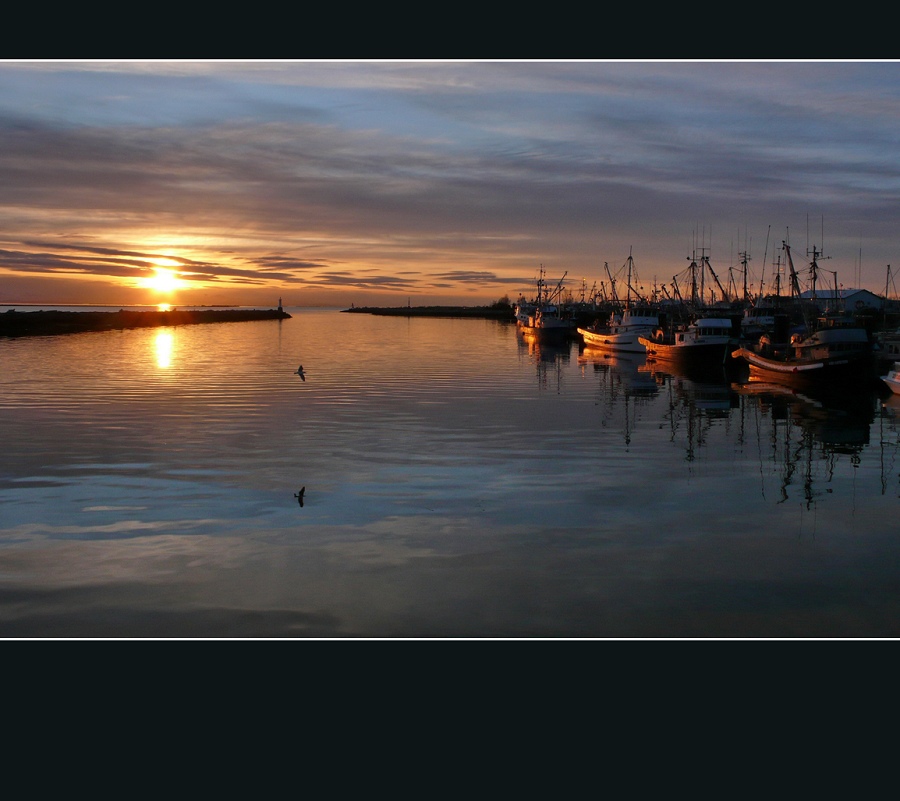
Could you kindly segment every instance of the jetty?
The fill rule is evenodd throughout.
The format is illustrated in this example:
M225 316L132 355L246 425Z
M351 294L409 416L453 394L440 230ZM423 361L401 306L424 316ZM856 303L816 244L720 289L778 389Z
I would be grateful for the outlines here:
M514 321L512 306L496 304L492 306L410 306L384 307L356 306L341 310L345 313L359 313L386 316L417 317L453 317L502 320L512 322Z
M287 319L292 316L279 307L278 309L205 309L129 311L121 309L117 311L60 311L56 310L22 311L12 309L0 314L0 337L46 336L138 328Z

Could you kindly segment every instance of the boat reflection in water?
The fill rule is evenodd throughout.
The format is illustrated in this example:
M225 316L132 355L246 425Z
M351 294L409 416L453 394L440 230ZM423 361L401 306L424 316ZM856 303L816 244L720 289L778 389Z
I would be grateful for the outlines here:
M606 349L584 346L577 359L583 375L588 367L592 367L594 374L600 378L600 396L596 402L602 411L601 426L611 426L616 408L620 409L623 416L624 440L626 445L630 445L634 429L643 409L647 409L659 391L659 387L651 372L646 368L646 357L645 353L621 352L612 352Z
M659 387L652 374L646 367L646 355L642 353L614 352L586 345L578 356L578 362L583 368L591 364L595 372L608 375L610 388L621 391L625 396L651 396L657 394Z
M734 361L723 366L712 363L681 367L635 355L610 354L585 346L577 358L583 374L589 366L601 377L601 424L607 427L624 415L626 444L651 449L654 432L665 432L670 443L684 449L684 460L697 466L708 463L708 450L718 454L722 448L734 448L736 453L759 454L763 498L773 494L765 485L774 480L777 486L776 502L780 503L797 494L794 487L802 487L802 502L810 508L814 500L831 494L839 468L846 468L844 478L851 477L860 463L862 451L870 445L876 410L894 426L900 426L900 400L889 397L880 398L876 388L854 386L844 391L826 390L803 392L781 383L765 381L744 368L736 371ZM882 435L882 449L891 454L897 450L897 435ZM640 442L635 438L640 429Z
M713 428L730 418L732 410L738 406L737 396L732 390L728 375L724 367L715 363L700 363L678 367L667 361L649 360L645 368L653 377L658 386L668 394L669 402L665 422L669 429L670 441L675 442L682 438L686 461L691 462L697 458L697 449L705 445Z
M900 419L900 395L896 394L891 394L891 395L881 400L882 411L884 416L890 419Z
M570 362L571 358L572 343L567 339L560 340L550 339L536 334L526 328L519 327L516 332L516 337L520 355L526 354L535 364L539 386L543 389L547 389L553 384L558 392L561 391L564 365Z
M792 485L800 485L808 509L818 497L832 492L832 488L816 486L831 484L841 457L848 457L853 468L859 467L861 453L870 443L870 430L879 401L875 391L859 390L840 392L801 392L779 383L769 382L752 376L746 383L732 385L745 401L743 412L769 418L770 442L759 451L769 464L774 464L781 479L779 490L782 502L788 500Z

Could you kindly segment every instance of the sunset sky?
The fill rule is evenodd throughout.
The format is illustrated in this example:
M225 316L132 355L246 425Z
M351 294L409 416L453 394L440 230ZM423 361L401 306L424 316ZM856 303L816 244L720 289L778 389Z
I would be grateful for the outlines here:
M116 61L0 61L0 304L132 304L166 302L182 304L305 305L480 303L532 294L541 264L552 283L563 277L574 295L608 280L604 264L616 272L632 252L642 286L669 285L703 249L723 283L740 268L742 250L750 254L749 284L771 283L772 265L783 240L789 240L798 270L813 247L824 251L827 280L884 293L888 264L900 269L900 62L462 61Z

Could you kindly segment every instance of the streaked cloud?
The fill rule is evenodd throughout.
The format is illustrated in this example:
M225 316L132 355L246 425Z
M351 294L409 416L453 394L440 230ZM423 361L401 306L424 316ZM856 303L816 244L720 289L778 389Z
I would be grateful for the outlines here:
M739 250L751 250L751 268L759 277L786 236L801 251L808 244L824 245L845 285L859 283L883 291L885 268L895 257L900 198L898 135L900 64L890 62L5 62L0 67L0 302L30 300L16 295L26 277L88 276L137 297L133 284L160 256L177 260L207 302L296 293L296 303L401 293L428 302L528 292L538 265L578 281L604 278L604 263L620 264L631 248L646 280L670 281L696 246L704 246L721 276L739 263ZM27 284L45 294L60 283Z

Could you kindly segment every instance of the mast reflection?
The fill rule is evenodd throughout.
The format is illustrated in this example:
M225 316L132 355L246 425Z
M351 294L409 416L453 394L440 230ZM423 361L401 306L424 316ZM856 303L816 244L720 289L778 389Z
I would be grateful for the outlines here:
M737 396L733 391L724 368L718 365L701 365L678 372L674 371L668 364L660 362L648 362L646 369L650 371L658 385L666 392L669 402L664 420L668 424L671 442L677 442L683 435L686 461L691 462L697 458L697 449L706 445L712 429L723 421L729 421L731 410L738 405Z
M816 482L832 483L838 465L846 456L854 469L859 468L861 451L870 443L870 428L874 420L877 396L870 391L834 392L809 394L796 391L784 385L751 378L747 383L732 385L744 402L743 411L769 421L770 440L766 449L760 448L761 455L766 453L780 476L780 503L789 500L792 486L800 486L806 507L810 508L818 497L833 492L831 488L819 489Z

